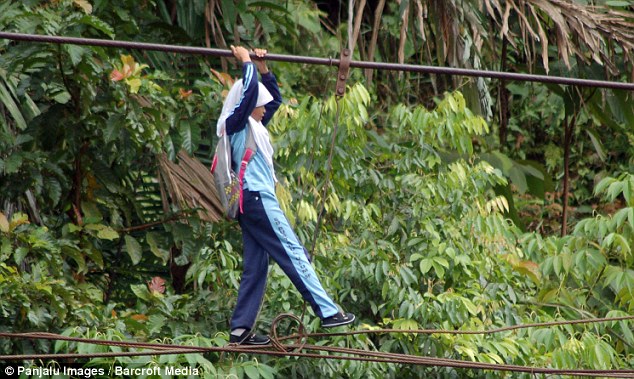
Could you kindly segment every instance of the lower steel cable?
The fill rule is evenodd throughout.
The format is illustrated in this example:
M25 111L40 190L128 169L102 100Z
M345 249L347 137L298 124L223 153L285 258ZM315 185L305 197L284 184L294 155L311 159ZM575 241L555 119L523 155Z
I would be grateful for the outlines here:
M318 359L352 360L374 363L388 363L469 369L561 375L577 375L589 377L634 378L634 370L608 370L562 369L478 362L435 357L422 356L348 348L307 344L307 338L341 336L352 336L363 333L454 334L491 334L526 328L546 327L570 324L580 324L625 321L634 319L634 316L572 320L518 325L482 331L438 330L427 329L423 330L399 330L391 329L365 330L337 333L321 333L307 334L301 319L293 315L283 314L275 318L272 327L274 345L261 347L228 345L223 347L206 347L140 342L111 341L64 336L51 333L10 333L0 332L0 338L21 339L39 339L60 340L123 347L147 350L124 352L109 352L86 354L64 354L0 355L0 361L42 360L59 359L85 359L130 356L138 356L215 353L231 353L268 355L282 357L300 357ZM276 335L279 322L287 317L298 324L298 334L282 337ZM297 339L298 343L282 344L282 340Z

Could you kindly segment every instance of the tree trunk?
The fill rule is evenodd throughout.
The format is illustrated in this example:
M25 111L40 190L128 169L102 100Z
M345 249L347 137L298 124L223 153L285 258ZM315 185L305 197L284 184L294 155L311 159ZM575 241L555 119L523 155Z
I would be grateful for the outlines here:
M499 98L499 120L500 124L499 129L499 142L501 147L506 146L508 130L509 108L509 92L506 87L506 81L502 79L500 81L498 94ZM503 38L502 45L502 50L500 59L501 61L500 71L505 72L507 68L506 62L508 42L506 38Z
M172 246L170 250L171 250L170 259L170 271L172 283L174 289L177 294L181 294L185 292L186 276L188 270L191 265L192 264L188 264L181 266L176 263L176 258L182 254L182 251L175 246Z
M368 61L374 61L374 57L376 46L377 45L379 28L380 28L381 18L385 4L386 0L379 0L374 15L374 21L371 40L368 49ZM365 74L368 86L371 86L373 77L374 69L366 69Z
M561 237L567 235L568 204L569 200L569 192L570 170L569 166L570 162L570 153L574 128L576 121L576 114L571 116L564 121L564 170L563 185L562 208L563 206L562 215Z
M356 10L353 29L352 34L352 38L349 42L350 46L349 46L351 54L353 55L359 35L362 22L363 14L364 9L366 4L366 0L361 0Z
M71 219L74 219L76 225L83 225L83 220L81 212L81 201L82 183L84 178L82 160L89 148L89 143L85 140L75 158L75 167L73 179L73 184L69 194L72 205L72 210L70 214Z

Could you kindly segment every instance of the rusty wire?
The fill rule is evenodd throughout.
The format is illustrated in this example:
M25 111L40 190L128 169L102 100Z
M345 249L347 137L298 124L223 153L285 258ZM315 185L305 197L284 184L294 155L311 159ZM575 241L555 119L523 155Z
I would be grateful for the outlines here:
M360 361L375 363L410 364L428 366L450 367L461 369L471 369L518 372L541 374L576 375L595 377L630 378L634 377L634 370L600 370L578 369L558 369L502 364L497 364L432 357L424 357L398 353L392 353L349 348L322 346L310 344L297 344L283 345L293 351L271 349L269 345L261 347L249 346L199 347L182 345L129 343L130 347L138 347L142 345L151 351L115 352L108 352L84 354L46 354L24 355L8 355L0 356L0 361L33 360L107 358L158 355L216 353L223 353L256 354L283 357L290 357ZM46 339L69 340L86 343L97 343L108 346L110 341L85 339L60 336L53 338L51 334L46 333ZM315 351L315 353L300 352L296 349ZM127 343L117 342L115 346L125 346ZM36 334L29 334L31 338L41 338ZM337 353L343 355L333 355Z
M122 352L107 352L84 354L68 354L0 355L0 361L12 361L27 360L103 358L113 357L184 354L221 353L259 354L261 355L362 361L373 363L410 364L415 365L449 367L461 369L489 370L538 374L576 375L591 377L634 378L634 370L600 370L578 369L560 369L504 364L496 364L435 357L427 357L404 354L364 350L360 349L307 344L307 338L314 337L351 336L363 333L458 334L490 334L529 328L595 323L627 321L634 319L634 316L572 320L517 325L481 331L455 330L435 330L431 329L411 330L382 329L332 333L317 333L307 334L300 318L289 314L282 314L275 318L271 326L271 337L274 341L272 345L259 347L230 345L222 347L204 347L158 343L114 341L63 336L51 333L12 333L0 332L0 338L46 339L132 348L149 350ZM284 318L290 318L299 324L298 334L280 338L277 334L277 325ZM282 344L282 341L296 338L300 343Z
M595 323L613 322L634 320L634 316L619 316L621 317L584 319L572 320L565 320L550 322L523 324L514 325L486 330L447 330L425 329L406 330L400 329L389 329L359 330L350 332L332 333L316 333L308 334L309 337L327 337L347 335L372 334L397 333L432 334L478 335L486 335L521 329L547 327L566 325L573 325Z
M349 67L368 69L413 72L429 74L440 74L473 77L483 77L516 81L536 82L588 87L617 89L634 91L634 83L574 78L554 76L459 68L421 65L363 61L352 60ZM41 35L21 33L5 32L0 32L0 38L18 41L82 45L121 48L126 49L146 50L220 57L233 57L232 51L226 49L194 47L141 42L110 40L76 37ZM290 55L267 53L266 59L272 61L278 61L319 65L336 66L340 65L340 59Z
M537 374L579 375L593 377L634 378L634 370L603 370L559 369L476 362L434 357L426 357L349 348L322 346L307 343L308 338L393 333L422 334L480 334L484 335L526 328L632 320L634 316L564 321L516 325L482 331L464 330L443 330L425 329L411 330L389 329L362 330L336 333L306 333L300 318L287 314L276 317L271 327L272 346L258 347L229 345L222 347L204 347L168 344L116 341L71 337L50 333L12 333L0 332L0 338L44 339L122 347L148 350L123 352L107 352L84 354L63 353L57 354L0 355L0 361L13 361L43 359L71 359L180 354L223 353L241 353L326 359L350 360L385 363L451 367L456 368L518 372ZM373 69L478 77L614 89L634 90L634 83L629 83L540 75L443 67L375 62L351 61L350 67ZM228 50L137 42L0 32L0 38L21 41L83 45L157 51L225 57L232 57L232 52ZM267 54L266 60L334 66L340 63L340 59L273 54ZM283 317L290 317L299 324L298 334L284 337L278 337L277 326ZM282 344L287 339L297 339L298 343Z

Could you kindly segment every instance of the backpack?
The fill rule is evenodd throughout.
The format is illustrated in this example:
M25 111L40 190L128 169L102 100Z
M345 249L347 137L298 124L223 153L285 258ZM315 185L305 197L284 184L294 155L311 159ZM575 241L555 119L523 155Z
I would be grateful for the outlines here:
M247 132L246 148L237 174L233 169L232 160L232 150L228 135L225 133L218 142L212 164L211 168L211 172L214 177L216 187L225 215L229 219L237 219L238 215L243 212L242 208L243 194L243 181L247 166L257 151L257 146L250 125L246 124Z

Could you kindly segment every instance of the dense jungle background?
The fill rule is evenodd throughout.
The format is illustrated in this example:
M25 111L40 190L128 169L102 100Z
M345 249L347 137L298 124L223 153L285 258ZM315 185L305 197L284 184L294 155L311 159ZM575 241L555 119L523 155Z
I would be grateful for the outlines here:
M353 328L485 330L521 324L631 315L634 310L634 104L632 92L480 78L351 69L344 98L334 97L337 67L270 62L286 101L269 126L275 145L279 200L312 256L315 268L336 302L360 318ZM7 332L51 332L73 337L215 346L228 344L228 321L236 299L241 269L241 237L237 223L222 220L208 196L210 183L190 178L204 174L192 164L209 166L216 141L215 126L225 92L241 71L234 59L99 47L21 42L0 39L0 330ZM0 2L0 29L5 31L229 49L229 44L268 48L270 53L338 58L343 47L350 47L356 60L469 68L628 82L634 81L634 7L630 1L586 0L358 0L354 1L246 0L7 0ZM576 369L631 369L634 365L634 324L632 320L524 329L484 335L436 334L369 334L333 337L321 344L499 364ZM504 378L505 372L398 364L226 354L202 354L91 359L83 362L88 367L170 365L202 368L207 377ZM272 320L283 311L301 315L304 301L276 265L272 265L258 331L268 332ZM122 348L46 340L0 339L0 354L119 352ZM303 320L309 331L319 331L319 320L308 310Z

